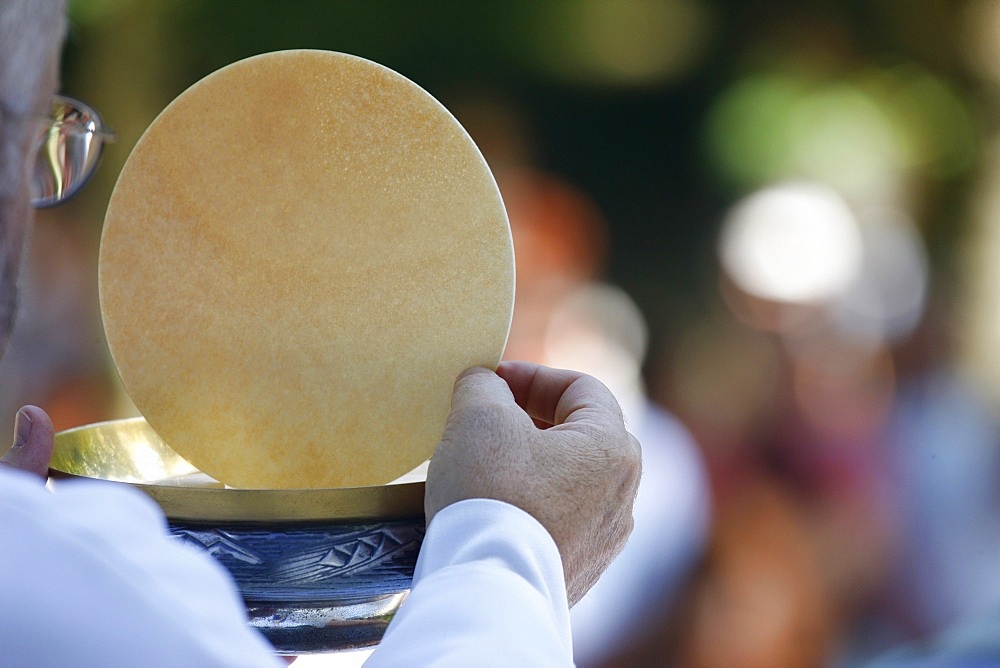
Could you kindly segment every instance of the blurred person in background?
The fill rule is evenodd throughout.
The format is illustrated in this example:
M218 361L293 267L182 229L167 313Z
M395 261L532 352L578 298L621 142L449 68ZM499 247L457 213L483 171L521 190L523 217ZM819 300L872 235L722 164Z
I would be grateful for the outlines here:
M720 285L725 306L679 343L672 362L669 399L705 446L716 499L716 518L706 567L698 575L680 639L681 655L692 665L810 665L832 661L860 662L894 644L926 637L947 624L979 618L997 606L997 428L977 394L947 367L949 355L942 310L923 308L929 279L923 245L907 216L890 207L867 208L860 217L839 193L821 183L797 181L765 187L736 205L722 227ZM968 648L989 655L990 647Z
M601 281L610 233L598 207L584 194L564 180L538 170L508 165L498 176L514 239L517 273L514 318L505 356L582 371L601 379L619 400L630 428L643 444L643 475L634 508L634 529L628 544L595 587L571 611L575 660L582 666L609 665L631 655L639 645L649 644L652 653L665 658L670 647L659 634L658 621L672 617L679 596L702 554L708 534L710 502L707 479L698 447L682 424L647 397L642 374L648 335L643 315L627 293Z
M924 319L912 338L895 351L900 384L886 432L898 500L898 559L885 588L886 613L880 630L887 640L908 642L935 634L951 626L987 615L1000 608L1000 570L995 557L1000 550L1000 423L993 406L977 388L953 368L955 341L948 324L954 320L951 301L938 297L930 301Z
M694 666L781 666L824 665L835 645L837 608L811 516L800 495L774 466L768 445L780 359L768 340L720 317L696 329L679 345L673 365L672 391L680 393L666 398L705 450L713 498L713 521L705 560L694 577L677 618L679 627L673 631L679 664Z
M708 560L694 589L689 633L681 635L685 656L696 665L789 665L812 664L861 651L865 624L879 605L884 581L896 558L895 486L884 436L896 387L891 355L883 337L898 322L913 323L919 315L923 287L922 258L903 224L883 217L863 228L847 202L832 188L814 181L792 180L762 188L738 202L724 220L719 244L721 308L680 342L673 359L667 400L688 421L707 453L717 512ZM899 313L900 306L912 304L918 310Z

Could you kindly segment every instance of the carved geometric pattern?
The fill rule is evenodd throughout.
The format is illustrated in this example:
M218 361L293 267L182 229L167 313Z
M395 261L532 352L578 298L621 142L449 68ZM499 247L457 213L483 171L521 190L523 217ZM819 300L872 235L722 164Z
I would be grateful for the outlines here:
M220 527L183 523L172 523L169 530L176 538L204 550L229 570L247 601L282 601L355 600L405 591L410 586L416 559L423 538L424 524L421 518L372 524L354 525L307 524L293 527L255 524Z
M227 556L251 564L263 564L263 558L256 554L240 543L240 539L222 530L215 529L211 530L196 531L182 528L178 528L171 531L174 536L201 547L212 556L220 560Z

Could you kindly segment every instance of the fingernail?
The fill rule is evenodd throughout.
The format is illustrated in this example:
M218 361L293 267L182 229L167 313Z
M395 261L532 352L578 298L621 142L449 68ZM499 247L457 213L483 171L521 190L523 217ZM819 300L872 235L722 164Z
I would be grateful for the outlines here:
M26 444L31 433L32 427L32 421L29 415L23 410L19 410L15 419L15 435L13 448L19 448Z

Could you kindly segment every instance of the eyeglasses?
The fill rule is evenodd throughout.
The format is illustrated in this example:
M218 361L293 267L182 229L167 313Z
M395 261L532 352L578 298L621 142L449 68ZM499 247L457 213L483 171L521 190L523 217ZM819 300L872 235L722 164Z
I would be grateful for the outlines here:
M63 202L77 193L87 182L95 171L105 143L114 142L118 137L113 130L105 127L99 114L86 104L68 97L57 96L53 99L51 115L42 120L49 122L40 138L32 182L32 205L37 208L51 207Z

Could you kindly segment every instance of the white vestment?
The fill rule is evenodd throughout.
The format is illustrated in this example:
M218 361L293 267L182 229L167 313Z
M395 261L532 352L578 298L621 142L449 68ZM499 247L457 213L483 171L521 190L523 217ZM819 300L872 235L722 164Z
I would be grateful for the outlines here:
M404 666L565 666L573 664L569 616L562 566L556 544L544 528L530 515L506 503L476 498L454 504L439 512L432 522L419 556L412 590L389 627L379 647L365 664L366 668Z
M0 467L0 663L5 665L284 666L263 638L247 625L244 606L226 570L209 557L169 536L159 507L141 493L120 486L86 481L63 485L52 494L34 476ZM371 665L564 665L572 662L568 616L561 564L555 544L541 525L523 511L497 501L471 500L449 506L438 514L425 536L412 591L370 661Z

